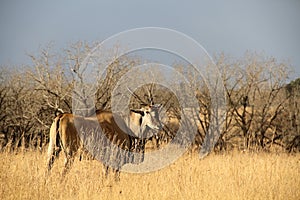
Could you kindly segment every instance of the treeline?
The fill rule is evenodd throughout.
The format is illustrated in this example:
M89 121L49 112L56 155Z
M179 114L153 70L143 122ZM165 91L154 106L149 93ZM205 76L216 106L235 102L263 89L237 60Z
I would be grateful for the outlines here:
M223 128L220 133L220 137L215 148L217 150L228 150L232 149L247 150L283 150L291 152L300 150L300 134L299 130L300 120L300 78L297 79L287 84L287 78L289 73L289 69L287 65L283 63L279 63L273 58L267 58L254 54L250 55L248 54L242 60L227 61L225 57L221 56L218 61L218 66L221 70L227 96L227 107L226 118L223 122ZM208 130L209 124L206 120L200 120L204 116L208 116L206 108L200 115L199 119L200 123L199 134L200 144ZM203 97L198 99L201 103ZM209 109L209 103L205 104Z
M300 151L300 78L287 84L289 69L288 64L278 63L275 59L253 54L248 54L240 60L231 60L222 55L215 58L223 79L227 97L227 113L220 137L215 147L216 151L236 149L245 150L249 149L262 150L280 149L289 152ZM0 77L0 143L1 150L11 151L30 148L42 150L47 146L49 129L57 109L61 109L65 112L72 112L72 102L75 78L80 77L80 64L86 56L96 44L88 44L79 42L59 53L53 53L50 46L41 50L39 55L31 55L32 65L12 68L8 66L1 66ZM166 88L149 83L133 93L143 101L162 103L170 119L164 119L165 128L155 142L156 146L162 145L173 138L180 123L180 106L174 94ZM139 58L124 56L109 65L103 77L98 79L97 88L95 95L96 109L111 109L111 94L119 79L134 66L141 62ZM206 86L196 85L193 91L199 102L200 114L196 116L198 131L194 144L194 148L200 148L207 132L209 125L209 115L210 101ZM133 99L131 105L138 106L137 99ZM179 70L186 67L177 64L176 68Z

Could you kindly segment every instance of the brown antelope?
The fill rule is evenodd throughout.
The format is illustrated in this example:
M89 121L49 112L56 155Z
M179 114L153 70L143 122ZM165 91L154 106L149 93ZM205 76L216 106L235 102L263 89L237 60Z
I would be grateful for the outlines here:
M145 139L143 135L147 127L153 129L157 130L161 128L160 122L158 116L158 106L146 106L140 109L134 109L130 110L130 114L127 123L118 115L116 115L109 111L96 111L96 117L83 117L70 114L61 114L56 117L53 122L50 129L50 141L48 149L48 156L47 161L48 173L50 172L56 157L59 153L62 149L65 156L65 165L62 174L65 175L73 163L75 154L85 149L82 139L79 137L78 130L96 127L100 124L102 132L109 141L121 149L127 151L131 151L140 152L142 154L141 161L143 161ZM128 163L134 163L136 159L127 160L115 169L117 180L119 177L119 171L122 165ZM109 166L107 164L105 175L107 175ZM98 145L106 145L104 142Z

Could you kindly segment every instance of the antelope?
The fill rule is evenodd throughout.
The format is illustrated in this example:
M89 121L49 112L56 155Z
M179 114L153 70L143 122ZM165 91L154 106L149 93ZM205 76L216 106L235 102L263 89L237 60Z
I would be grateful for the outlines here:
M65 161L62 176L64 177L74 162L74 157L78 152L82 152L85 148L83 142L78 133L83 128L97 127L100 124L102 132L109 141L121 149L127 151L139 152L142 158L138 159L128 159L121 163L115 170L116 179L118 180L121 166L127 163L131 163L142 162L144 158L145 140L144 134L147 128L157 130L161 129L161 126L158 115L158 110L160 106L154 105L147 105L140 109L131 109L127 123L118 115L116 115L109 111L97 110L95 117L83 117L67 113L60 113L54 120L50 129L50 139L47 156L47 171L50 172L56 158L61 150L63 150ZM108 174L109 166L107 165L105 170L105 177ZM104 143L98 145L108 145Z

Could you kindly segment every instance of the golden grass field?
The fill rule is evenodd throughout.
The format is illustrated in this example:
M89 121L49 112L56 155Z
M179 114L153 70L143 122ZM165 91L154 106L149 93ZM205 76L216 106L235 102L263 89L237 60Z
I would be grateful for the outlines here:
M60 181L61 179L60 175L63 164L63 157L56 163L50 176L46 181L44 177L46 154L37 152L28 152L19 154L5 153L0 153L0 199L286 199L300 200L300 154L289 155L282 153L278 154L272 153L230 153L217 155L212 154L199 161L198 154L189 153L183 156L174 163L159 171L143 174L133 174L121 173L121 181L115 182L112 173L107 180L102 175L102 165L97 161L84 160L80 162L76 160L72 169L63 182Z

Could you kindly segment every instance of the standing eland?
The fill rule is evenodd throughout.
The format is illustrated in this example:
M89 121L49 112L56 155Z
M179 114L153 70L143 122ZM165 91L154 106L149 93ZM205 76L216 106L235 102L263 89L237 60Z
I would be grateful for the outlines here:
M74 162L74 158L77 153L81 153L85 148L82 140L77 132L87 128L96 127L100 124L103 133L108 140L119 148L126 151L138 152L141 157L138 162L144 162L145 139L144 134L147 128L157 130L161 129L161 125L158 114L159 105L147 105L140 109L131 109L127 123L118 115L116 115L109 111L96 110L96 117L83 117L65 113L59 114L54 120L50 129L50 140L48 150L48 155L47 162L48 172L49 174L56 158L61 150L63 150L65 158L64 168L62 173L63 178ZM136 163L136 159L127 159L115 168L116 179L119 179L119 171L123 164L130 163ZM107 164L105 175L107 176L109 167ZM102 143L98 145L106 145L108 144ZM118 157L114 159L124 159L122 158Z

